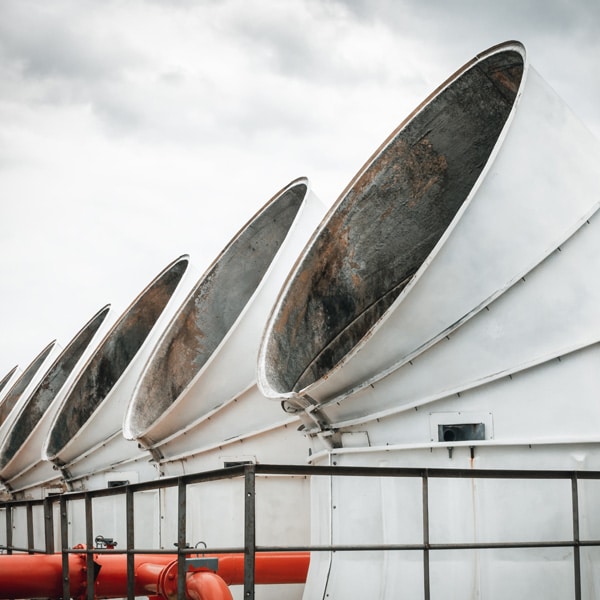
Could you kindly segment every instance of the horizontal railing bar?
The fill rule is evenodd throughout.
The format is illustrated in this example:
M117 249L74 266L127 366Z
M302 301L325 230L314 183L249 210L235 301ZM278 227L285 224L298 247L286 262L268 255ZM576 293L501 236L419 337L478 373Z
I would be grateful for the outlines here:
M11 508L20 507L25 507L29 505L32 506L38 506L43 507L44 499L18 499L12 500L6 500L0 501L0 508L6 505L10 505Z
M600 479L600 471L535 470L475 469L412 468L398 467L371 467L257 464L253 466L257 475L310 476L329 476L396 477L470 479L510 479L539 480L570 479L575 475L580 479ZM84 491L74 491L48 496L46 500L57 503L61 497L69 501L82 500L88 497L97 498L124 495L128 489L133 493L175 487L181 482L188 485L244 476L244 464L231 467L176 477L171 477L109 488ZM31 505L43 505L44 499L19 500L0 501L0 507L15 507Z
M415 477L444 478L482 478L503 479L507 478L516 479L571 479L575 473L581 479L580 471L564 470L486 469L458 469L436 468L386 467L325 466L283 465L255 464L256 474L302 475L313 476L356 476L379 477ZM586 471L586 479L600 479L600 471Z
M284 547L278 546L257 546L256 553L283 552L328 552L364 551L399 550L422 550L426 548L423 544L387 544L383 545L326 545L304 546L288 546Z
M508 549L529 548L574 547L580 545L572 540L562 540L564 541L530 542L490 542L468 543L429 544L429 550L458 550L481 549Z
M375 551L408 550L446 550L493 549L528 548L559 547L573 547L583 544L569 540L561 540L559 541L521 542L483 542L438 544L434 543L426 544L419 543L415 544L348 545L289 546L260 546L256 548L257 552L288 552L313 551L318 552ZM600 546L600 541L585 544L589 546Z
M39 554L46 554L46 550L44 549L27 548L23 547L12 546L0 545L0 551L6 550L10 550L14 552L30 553Z
M241 547L207 548L188 548L182 549L178 552L178 548L170 549L125 549L87 548L70 548L63 551L69 554L95 554L124 555L128 554L163 555L175 555L179 553L188 555L195 555L200 556L214 554L230 554L243 553L245 548Z
M425 480L434 478L471 480L478 479L552 480L560 479L569 480L575 478L589 480L600 479L600 471L487 469L466 469L332 466L253 464L251 468L257 476L296 476L421 478ZM316 552L454 550L562 547L591 547L600 546L600 540L585 540L530 542L469 542L442 544L436 543L363 545L289 546L258 546L255 552ZM0 508L12 509L18 507L43 506L46 501L51 504L61 501L69 502L159 489L241 477L245 474L248 465L239 465L220 469L97 490L67 492L63 494L53 494L45 499L9 500L0 503ZM191 548L139 549L76 548L64 550L64 554L116 554L131 555L156 554L191 555L243 553L244 547L226 548ZM45 554L45 550L2 545L0 550Z
M86 496L97 497L104 497L116 495L124 495L128 489L133 493L173 487L177 487L180 480L186 485L224 479L229 479L235 477L240 477L244 475L244 467L241 465L186 475L169 477L137 483L124 484L124 485L100 489L83 491L70 491L58 496L67 498L68 501L84 499Z
M279 546L256 546L256 553L284 552L334 552L361 551L434 550L502 549L590 546L600 546L600 540L577 542L570 540L553 540L549 541L482 542L444 543L387 544L347 545L301 545ZM79 548L64 550L68 554L104 554L120 555L131 554L149 555L156 554L173 555L177 554L177 550L136 549L126 550L91 548L92 549ZM232 554L243 553L243 546L234 548L204 548L200 551L192 548L181 549L181 553L200 556L218 554ZM28 549L10 548L13 550L28 551ZM30 550L35 552L44 553L40 550Z

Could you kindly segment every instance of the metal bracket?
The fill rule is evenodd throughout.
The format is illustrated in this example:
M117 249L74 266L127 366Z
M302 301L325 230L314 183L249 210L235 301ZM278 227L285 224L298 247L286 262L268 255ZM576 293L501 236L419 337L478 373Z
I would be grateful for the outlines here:
M209 570L216 573L218 569L218 557L198 557L196 558L189 558L185 560L185 571L194 571Z
M97 535L95 539L95 547L98 548L114 549L117 545L117 541L113 538L109 538L102 535Z

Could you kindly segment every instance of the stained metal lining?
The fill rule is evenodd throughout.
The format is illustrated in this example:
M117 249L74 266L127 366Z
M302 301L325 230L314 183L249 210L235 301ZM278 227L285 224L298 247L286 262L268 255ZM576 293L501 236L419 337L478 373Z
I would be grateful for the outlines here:
M170 299L187 268L189 261L187 256L179 259L157 277L126 311L109 332L87 364L69 392L54 422L46 444L46 455L51 458L57 455L61 450L90 418L110 392L127 368L146 339Z
M264 341L265 377L272 391L281 394L300 391L325 376L362 340L392 304L435 247L468 196L487 163L514 104L524 71L524 55L516 44L478 60L452 78L394 133L348 187L302 258L272 318L272 324Z
M23 393L32 381L34 377L39 370L46 359L50 354L56 343L57 342L53 341L41 351L39 355L33 360L10 389L7 393L0 405L0 425L5 422L13 408L14 408Z
M13 375L16 371L18 367L19 366L15 366L8 372L2 380L0 380L0 394L2 391L8 383Z
M259 211L228 245L198 282L162 337L140 382L128 412L127 423L128 435L139 437L175 402L206 363L226 336L259 286L294 222L307 194L308 189L306 180L300 179L291 184Z
M109 311L109 305L102 309L82 328L56 360L50 368L43 379L29 398L14 423L10 431L0 447L0 470L4 468L12 459L30 435L70 375Z

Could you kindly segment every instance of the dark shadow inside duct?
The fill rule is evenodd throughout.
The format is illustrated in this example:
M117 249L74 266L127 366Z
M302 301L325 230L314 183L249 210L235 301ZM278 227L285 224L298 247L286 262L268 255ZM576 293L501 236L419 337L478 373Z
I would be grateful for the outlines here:
M53 401L57 394L63 386L106 317L110 306L106 306L97 313L77 334L52 365L40 383L31 395L17 417L0 448L0 469L4 468L12 459L27 439Z
M41 351L25 370L7 393L0 405L0 425L5 421L27 387L31 382L38 371L56 344L56 341L53 341Z
M0 380L0 393L1 393L8 383L13 375L16 371L18 367L19 366L14 366L7 374L7 375Z
M189 260L182 257L167 268L142 292L111 329L85 366L70 390L56 417L46 443L45 454L50 459L55 458L67 444L85 424L107 396L125 371L146 339L170 299L187 268ZM115 423L115 430L119 428L120 423Z
M277 195L245 225L218 257L196 285L186 301L169 326L155 351L140 383L128 412L127 423L128 437L140 437L177 399L209 359L236 321L261 282L290 229L302 205L308 190L305 180L299 179Z
M392 304L434 248L466 199L488 160L513 107L524 71L524 55L513 45L465 67L429 98L384 144L373 159L358 174L337 203L328 220L302 258L274 316L263 353L265 358L264 375L272 391L282 394L300 391L323 377L358 344Z

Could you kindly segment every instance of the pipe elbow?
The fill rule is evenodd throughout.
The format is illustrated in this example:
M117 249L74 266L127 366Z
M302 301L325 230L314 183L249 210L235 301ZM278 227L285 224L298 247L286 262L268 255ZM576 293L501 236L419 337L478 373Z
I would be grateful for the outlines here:
M215 573L210 571L200 571L188 574L186 581L186 595L191 600L234 600L230 589L223 579Z

